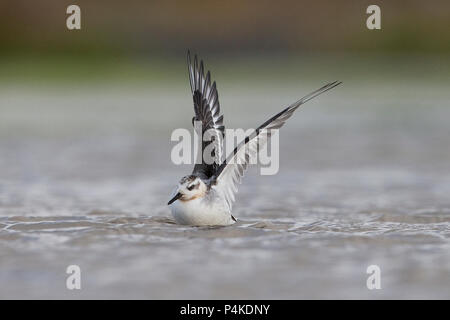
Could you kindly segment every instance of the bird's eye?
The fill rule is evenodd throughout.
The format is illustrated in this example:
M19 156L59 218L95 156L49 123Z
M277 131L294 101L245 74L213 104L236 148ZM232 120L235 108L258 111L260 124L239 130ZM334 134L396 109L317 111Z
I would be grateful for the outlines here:
M195 185L191 185L186 188L190 191L193 190L194 186Z

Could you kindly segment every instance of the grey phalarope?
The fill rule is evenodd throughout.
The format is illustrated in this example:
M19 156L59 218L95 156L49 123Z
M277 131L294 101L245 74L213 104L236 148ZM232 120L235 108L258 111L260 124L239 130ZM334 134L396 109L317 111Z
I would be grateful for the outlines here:
M193 99L195 115L191 122L202 121L201 135L208 131L212 131L215 138L201 145L203 150L212 142L214 160L210 165L204 161L194 166L193 172L180 180L168 204L177 223L181 224L199 226L223 226L233 224L237 221L231 213L232 205L235 200L235 194L239 183L252 158L256 156L258 149L266 144L271 135L271 130L281 128L287 119L303 104L342 83L337 81L328 84L307 95L284 109L265 122L244 139L223 162L224 134L223 115L220 115L220 108L216 83L211 83L211 76L209 71L204 76L204 66L201 60L199 65L196 55L192 64L189 51L187 57L190 83Z

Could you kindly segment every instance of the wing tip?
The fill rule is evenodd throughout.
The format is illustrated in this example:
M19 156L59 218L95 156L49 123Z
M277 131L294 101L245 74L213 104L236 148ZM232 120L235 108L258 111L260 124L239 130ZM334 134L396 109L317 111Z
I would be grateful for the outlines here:
M328 90L338 86L342 84L344 82L337 80L335 81L334 81L326 85L326 87L330 87L329 88Z

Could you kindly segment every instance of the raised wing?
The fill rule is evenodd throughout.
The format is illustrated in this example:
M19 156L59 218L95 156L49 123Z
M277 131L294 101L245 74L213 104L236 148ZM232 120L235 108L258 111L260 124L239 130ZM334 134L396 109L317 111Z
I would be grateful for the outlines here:
M192 64L189 51L187 57L190 83L193 99L195 115L192 121L194 126L194 121L200 121L202 125L196 132L203 137L206 131L209 141L202 141L202 156L205 148L212 151L207 153L212 155L211 159L202 157L202 161L194 166L193 174L206 179L210 178L217 170L223 161L223 148L224 132L225 128L223 124L223 115L220 115L220 107L218 98L218 94L215 81L211 85L211 78L209 70L204 76L204 70L203 61L198 62L196 54Z
M237 191L237 185L240 183L245 171L250 163L252 163L260 149L265 146L271 135L273 129L278 129L282 127L287 119L289 119L296 110L303 104L321 94L342 83L336 81L326 85L304 97L283 110L268 120L259 127L235 148L234 152L228 156L226 160L219 168L216 174L216 183L213 187L224 196L230 210L235 199L235 194Z

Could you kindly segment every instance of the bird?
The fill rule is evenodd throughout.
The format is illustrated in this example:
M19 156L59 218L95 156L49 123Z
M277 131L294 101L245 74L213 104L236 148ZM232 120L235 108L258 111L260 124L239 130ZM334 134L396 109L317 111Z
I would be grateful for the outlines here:
M199 121L202 125L196 129L199 134L210 132L214 138L207 141L202 141L202 151L208 147L212 149L211 155L214 161L196 161L192 173L181 178L167 204L170 208L176 223L184 225L199 226L226 226L234 224L237 220L232 213L232 208L237 191L237 187L250 163L256 158L259 149L265 146L270 138L273 130L279 129L301 105L323 93L343 83L338 80L327 84L301 98L270 118L242 140L228 156L224 158L224 149L225 127L223 122L224 118L221 113L216 82L212 81L210 71L205 72L203 60L199 60L196 54L192 62L189 50L187 56L188 73L194 108L194 116L191 122Z

